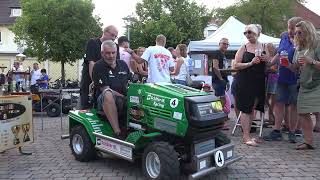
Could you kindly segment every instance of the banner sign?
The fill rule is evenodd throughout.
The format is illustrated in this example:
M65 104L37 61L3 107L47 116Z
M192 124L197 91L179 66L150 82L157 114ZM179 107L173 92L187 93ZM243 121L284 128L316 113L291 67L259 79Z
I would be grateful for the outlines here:
M34 141L33 130L32 107L32 97L28 95L19 96L15 95L13 96L0 96L0 152L8 149L21 147Z

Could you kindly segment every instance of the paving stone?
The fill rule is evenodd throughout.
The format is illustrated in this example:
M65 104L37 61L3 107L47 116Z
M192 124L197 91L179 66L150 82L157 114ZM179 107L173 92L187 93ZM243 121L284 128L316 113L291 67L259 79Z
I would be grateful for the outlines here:
M71 179L100 180L104 179L117 180L146 180L142 173L140 162L131 163L124 160L109 157L104 159L100 158L94 161L88 162L77 162L71 153L69 145L69 140L61 140L60 135L68 133L68 121L65 115L63 119L64 132L60 131L60 118L50 118L44 117L44 131L41 131L41 120L38 115L34 117L35 141L32 145L25 146L24 151L33 152L30 156L21 156L16 149L7 150L5 153L0 153L0 180L23 179L60 180ZM295 145L285 141L277 142L264 142L258 147L249 147L241 143L241 133L239 132L234 136L230 136L236 147L235 153L240 156L244 156L242 160L231 165L227 168L218 171L201 179L204 180L217 180L242 179L246 180L255 179L253 180L262 179L276 180L283 179L301 179L305 180L320 179L320 151L317 149L313 151L298 151L294 150ZM320 134L315 133L314 138L315 146L320 148ZM178 180L186 180L188 176L182 175ZM230 124L234 123L234 115L231 114ZM266 134L272 129L264 129L264 134ZM287 139L287 134L283 136ZM300 137L299 141L304 141ZM253 136L258 134L252 134Z

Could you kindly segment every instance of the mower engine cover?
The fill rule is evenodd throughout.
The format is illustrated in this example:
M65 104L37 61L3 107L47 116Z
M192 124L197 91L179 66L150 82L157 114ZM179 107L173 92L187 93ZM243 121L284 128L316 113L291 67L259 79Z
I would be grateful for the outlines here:
M127 95L128 113L128 122L130 127L143 130L154 130L169 133L177 136L184 137L190 129L190 124L195 124L195 126L204 126L216 124L220 124L227 116L222 110L222 106L220 100L213 95L199 90L178 84L164 83L148 83L144 84L130 84Z

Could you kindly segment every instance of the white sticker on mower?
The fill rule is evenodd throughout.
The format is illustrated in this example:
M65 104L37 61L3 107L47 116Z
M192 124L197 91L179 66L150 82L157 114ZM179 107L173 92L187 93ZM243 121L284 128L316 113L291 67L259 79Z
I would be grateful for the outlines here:
M170 107L172 108L176 108L178 105L178 99L176 98L174 98L170 100Z
M182 118L182 113L178 112L174 112L173 117L175 119L181 120Z
M206 160L202 160L200 163L200 167L199 168L200 170L206 167L207 165L206 164Z
M93 116L95 114L91 113L86 113L87 116Z
M97 146L106 150L112 152L121 156L123 156L127 158L132 159L132 148L130 147L125 146L108 140L100 138L98 139L97 137Z
M130 102L133 103L139 104L139 97L137 96L130 96Z
M224 155L222 151L220 150L219 150L215 153L214 157L215 155L215 162L218 167L222 167L223 166L225 161L224 160Z

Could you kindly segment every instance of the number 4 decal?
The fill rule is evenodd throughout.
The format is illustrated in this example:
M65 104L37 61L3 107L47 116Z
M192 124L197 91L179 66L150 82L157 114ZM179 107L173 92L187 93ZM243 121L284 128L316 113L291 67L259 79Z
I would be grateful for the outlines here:
M215 162L218 167L222 167L224 164L224 157L223 152L219 150L219 152L218 150L215 154Z
M170 107L172 108L176 108L178 105L178 99L176 98L174 98L170 100Z

